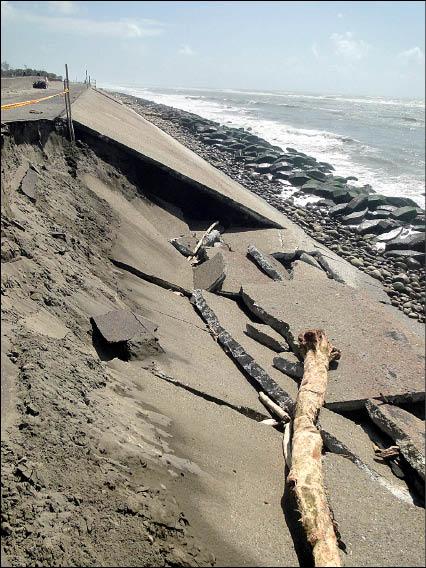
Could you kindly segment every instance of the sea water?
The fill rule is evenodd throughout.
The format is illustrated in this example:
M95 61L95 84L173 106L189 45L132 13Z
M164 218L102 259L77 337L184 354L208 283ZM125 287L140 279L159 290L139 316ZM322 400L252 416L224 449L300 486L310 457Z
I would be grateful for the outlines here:
M116 85L104 83L101 87L131 95L187 111L232 127L244 127L273 144L284 148L289 146L314 157L319 161L330 162L335 168L335 174L344 176L355 175L359 180L359 184L370 184L376 192L387 195L408 196L424 208L425 174L425 108L423 99L395 99L380 97L349 96L306 93L232 90L210 90L175 88L171 89L149 88L127 84Z

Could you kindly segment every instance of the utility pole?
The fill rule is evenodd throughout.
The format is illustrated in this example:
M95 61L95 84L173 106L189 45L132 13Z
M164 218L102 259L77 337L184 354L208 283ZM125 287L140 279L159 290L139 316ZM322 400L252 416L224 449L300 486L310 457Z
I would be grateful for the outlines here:
M75 142L75 135L72 121L71 110L71 106L69 88L69 83L68 66L69 65L65 64L66 78L66 89L67 91L65 95L66 101L66 106L68 103L68 113L67 111L68 123L69 131L71 143L74 144Z

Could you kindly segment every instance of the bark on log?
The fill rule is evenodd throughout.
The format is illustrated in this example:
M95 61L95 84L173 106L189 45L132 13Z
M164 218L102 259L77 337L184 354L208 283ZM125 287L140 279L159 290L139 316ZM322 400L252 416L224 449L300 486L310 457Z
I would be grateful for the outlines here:
M324 402L327 383L327 376L330 361L340 358L340 352L331 345L322 330L308 330L299 336L299 345L304 358L304 375L298 392L293 426L292 449L292 465L287 481L294 490L303 525L309 542L312 547L315 565L323 567L334 566L342 566L331 512L327 500L322 471L322 437L316 425L318 414Z

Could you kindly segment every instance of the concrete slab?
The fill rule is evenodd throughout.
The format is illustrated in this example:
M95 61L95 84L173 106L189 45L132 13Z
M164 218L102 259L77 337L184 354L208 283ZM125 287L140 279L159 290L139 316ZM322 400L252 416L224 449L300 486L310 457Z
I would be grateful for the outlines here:
M226 278L227 268L222 253L219 252L203 263L193 268L194 288L210 291L217 290Z
M85 174L82 179L89 189L93 191L102 199L106 200L118 216L120 223L118 234L110 255L112 259L119 262L132 267L154 278L158 278L187 290L191 290L193 285L192 276L192 267L168 241L166 237L157 229L157 223L153 224L144 215L145 203L139 198L134 199L130 202L126 200L124 196L110 188L100 180L89 174Z
M350 567L369 566L424 566L425 546L424 533L425 513L424 509L395 499L389 491L370 481L369 476L350 461L341 456L327 453L323 460L325 482L330 503L343 541L347 548L347 554L342 554L343 565Z
M244 227L233 227L222 234L222 237L225 243L229 246L231 251L239 252L243 254L247 252L248 246L252 244L263 251L268 254L283 251L283 238L286 233L285 229L266 228L264 229L248 229Z
M249 245L247 252L247 256L252 259L263 272L269 276L272 280L276 281L280 281L290 279L290 275L281 263L272 256L264 252L253 245Z
M288 346L283 338L278 334L270 327L266 325L261 324L247 323L245 333L250 337L265 346L274 351L279 353L288 350Z
M354 409L363 407L367 399L387 396L397 400L424 400L424 338L416 334L382 305L372 301L365 294L329 279L323 280L311 275L318 270L310 266L311 273L302 280L293 280L276 283L271 281L267 286L243 285L242 296L247 306L258 317L285 337L293 351L298 352L297 335L306 329L318 327L324 329L332 343L342 351L342 357L337 369L330 372L325 404L330 408Z
M393 439L400 448L400 452L408 462L423 480L425 479L425 422L403 409L393 405L376 403L378 402L370 400L366 404L366 408L371 419L380 429Z
M245 332L247 325L252 323L244 312L239 307L235 301L207 292L203 292L203 297L208 306L215 314L220 324L231 336L255 361L267 374L276 383L295 400L298 390L298 386L296 382L273 367L273 360L274 354L271 350L252 338L248 336Z
M250 385L232 360L224 352L211 336L202 320L191 304L186 298L142 280L131 274L122 272L118 276L120 286L128 299L130 308L158 325L157 337L165 352L159 357L153 356L145 364L155 364L160 370L190 387L239 407L249 407L260 413L266 413L263 405L259 402L255 389Z
M111 343L123 342L128 340L142 332L146 331L146 329L131 311L125 310L113 310L101 315L94 316L93 320L98 330L106 342Z
M72 108L74 121L116 141L132 149L167 169L210 190L221 195L263 222L272 226L280 226L285 218L265 201L247 190L227 176L206 162L200 157L152 124L131 109L90 88L81 95Z
M232 252L223 247L214 247L207 249L207 256L211 259L220 252L224 259L226 266L226 275L221 287L221 292L234 296L239 296L240 290L243 283L265 284L271 282L270 278L259 269L245 254L237 252Z

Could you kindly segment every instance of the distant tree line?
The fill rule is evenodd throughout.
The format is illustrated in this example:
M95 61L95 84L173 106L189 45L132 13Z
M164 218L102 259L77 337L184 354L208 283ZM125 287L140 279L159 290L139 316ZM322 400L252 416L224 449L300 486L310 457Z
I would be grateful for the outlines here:
M48 77L49 80L58 80L62 81L62 76L47 72L48 71L37 69L33 69L26 66L25 65L23 69L19 68L11 68L9 64L5 61L1 63L1 77L16 77L33 76L37 76Z

